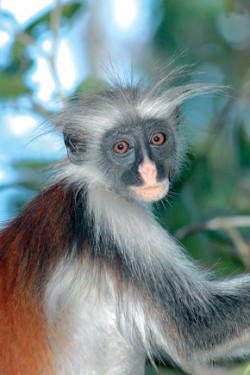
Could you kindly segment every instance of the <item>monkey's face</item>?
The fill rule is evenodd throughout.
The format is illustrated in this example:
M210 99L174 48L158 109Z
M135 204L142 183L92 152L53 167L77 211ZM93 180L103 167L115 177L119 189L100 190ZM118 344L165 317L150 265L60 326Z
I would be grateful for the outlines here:
M108 189L116 193L136 200L152 202L163 198L168 191L170 182L175 174L177 159L176 138L174 129L166 120L152 119L141 120L137 118L129 123L124 124L122 123L104 134L102 139L100 160Z
M144 87L143 80L134 86L130 84L121 87L120 79L114 87L86 97L80 97L75 105L67 108L60 114L54 118L54 123L63 134L71 165L65 172L65 177L72 183L88 185L89 189L100 186L119 195L138 201L156 201L164 197L168 191L170 183L179 169L185 152L178 129L179 122L181 118L179 109L183 102L189 98L211 89L208 85L199 84L175 85L171 88L171 84L177 78L183 74L183 70L177 69L165 77L160 76L153 81L151 87Z

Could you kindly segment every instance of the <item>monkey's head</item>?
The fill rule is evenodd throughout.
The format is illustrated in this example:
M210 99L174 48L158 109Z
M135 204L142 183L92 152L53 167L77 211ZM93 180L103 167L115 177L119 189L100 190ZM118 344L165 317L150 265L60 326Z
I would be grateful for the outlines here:
M135 114L128 113L117 123L115 127L105 132L102 138L100 150L103 168L106 173L107 181L114 181L110 188L116 193L124 195L128 197L145 201L155 201L164 197L168 190L170 181L172 180L175 174L177 166L177 136L173 121L154 117L141 116L135 110Z
M91 96L80 98L76 105L65 110L56 117L56 124L63 132L68 154L69 163L67 175L75 182L87 184L90 189L101 184L107 190L132 200L152 202L163 198L168 191L170 183L174 178L180 166L183 152L178 129L179 119L179 105L187 98L204 91L204 85L191 85L175 87L162 91L157 84L150 88L142 89L138 87L120 87L100 92Z

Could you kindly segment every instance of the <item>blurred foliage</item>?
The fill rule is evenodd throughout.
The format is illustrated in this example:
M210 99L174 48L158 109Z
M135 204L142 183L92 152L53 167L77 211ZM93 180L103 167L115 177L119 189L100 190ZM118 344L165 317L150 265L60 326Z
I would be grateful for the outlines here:
M51 24L51 11L47 11L42 17L40 17L33 22L26 28L25 32L30 35L32 36L36 36L37 34L36 30L42 25L47 27L47 30L50 30ZM71 3L65 4L62 6L61 13L61 18L66 18L66 19L69 23L70 21L81 7L82 6L80 2L75 2ZM45 31L45 29L43 26L43 30Z
M160 14L160 20L147 50L136 67L151 74L151 67L157 60L163 65L175 55L176 64L194 64L194 72L203 72L204 80L216 83L223 83L233 88L213 97L197 98L184 106L184 114L183 133L191 145L182 176L174 185L170 194L163 203L156 205L161 222L173 235L178 229L190 224L200 223L215 217L241 215L250 215L250 83L250 31L245 25L250 24L250 2L246 0L233 1L229 0L193 0L187 1L166 0L156 3L152 19ZM85 9L84 2L71 2L58 9L53 9L32 21L23 31L18 30L14 17L3 11L0 17L12 25L14 31L14 39L8 63L0 68L0 105L12 99L11 105L21 97L29 97L34 110L43 114L48 112L35 102L32 90L25 79L26 74L34 63L33 57L28 53L28 47L36 42L37 36L54 28L52 12L59 11L59 28L66 24L69 28L74 17ZM213 269L219 275L241 272L244 268L239 249L226 230L219 230L214 232L198 231L183 239L183 244L204 267ZM17 184L20 188L18 196L9 203L18 209L40 188L41 178L37 171L47 166L47 162L40 161L21 160L13 165L20 179ZM76 92L92 92L104 88L106 84L99 77L91 76L76 87ZM224 372L231 375L242 374L245 370L246 364ZM250 247L250 235L249 228L240 233L246 245ZM161 367L158 374L182 374L180 370L168 369ZM156 374L154 369L148 366L146 375ZM7 189L8 185L0 188Z
M0 72L0 83L1 81L0 90L0 97L9 98L7 97L11 98L16 97L25 93L29 91L25 85L24 85L22 77L21 78L19 74L12 74L14 73L9 74L6 72Z
M91 94L98 91L102 90L107 89L108 85L107 83L102 80L95 77L90 77L88 78L82 82L80 84L77 88L76 91L80 93L86 93Z

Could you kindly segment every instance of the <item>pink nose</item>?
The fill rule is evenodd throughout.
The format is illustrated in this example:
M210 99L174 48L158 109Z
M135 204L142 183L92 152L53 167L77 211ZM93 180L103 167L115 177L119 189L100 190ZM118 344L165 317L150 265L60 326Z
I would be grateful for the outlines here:
M148 159L145 159L141 165L140 163L139 170L140 174L144 183L148 185L153 185L157 183L157 179L156 181L157 176L157 172L155 164Z

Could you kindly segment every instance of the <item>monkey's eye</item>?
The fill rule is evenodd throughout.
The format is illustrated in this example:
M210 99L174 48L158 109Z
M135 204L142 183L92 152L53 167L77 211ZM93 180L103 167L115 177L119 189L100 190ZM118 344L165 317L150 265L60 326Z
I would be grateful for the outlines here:
M159 132L157 132L153 134L150 139L150 143L153 145L159 146L165 143L166 139L166 137L163 133Z
M127 152L129 148L129 144L125 141L121 141L123 140L119 141L113 145L113 149L116 153L121 154L125 153Z

